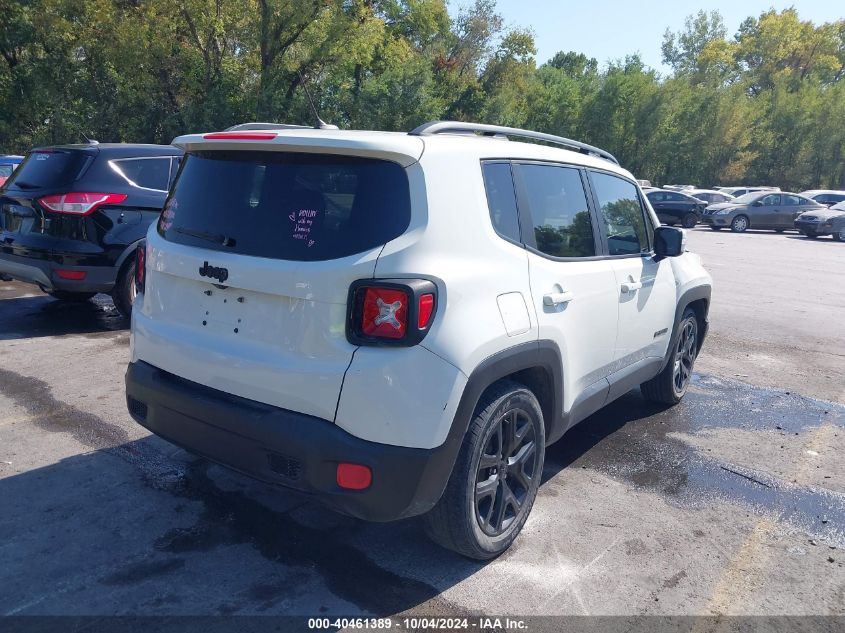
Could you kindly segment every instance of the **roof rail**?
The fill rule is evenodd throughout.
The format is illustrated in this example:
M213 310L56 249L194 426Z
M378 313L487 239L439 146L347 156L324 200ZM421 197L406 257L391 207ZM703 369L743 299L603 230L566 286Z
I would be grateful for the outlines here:
M518 137L542 141L558 145L586 154L594 155L619 165L619 161L609 152L593 146L563 137L522 129L494 125L453 121L430 121L409 132L410 135L421 136L426 136L447 133L459 133L466 132L479 133L483 136L494 137Z
M306 129L310 126L295 125L291 124L269 123L265 122L247 122L226 128L225 131L238 131L261 130L287 129L289 128Z

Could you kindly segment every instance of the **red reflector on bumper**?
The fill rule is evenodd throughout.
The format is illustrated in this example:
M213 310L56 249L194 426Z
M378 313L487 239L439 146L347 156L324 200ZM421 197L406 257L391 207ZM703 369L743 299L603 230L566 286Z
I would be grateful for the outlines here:
M55 270L55 275L61 279L70 280L84 280L87 274L86 271L57 270Z
M372 474L370 468L363 465L348 463L340 463L337 465L336 478L337 484L342 488L353 490L362 490L368 488L372 482Z

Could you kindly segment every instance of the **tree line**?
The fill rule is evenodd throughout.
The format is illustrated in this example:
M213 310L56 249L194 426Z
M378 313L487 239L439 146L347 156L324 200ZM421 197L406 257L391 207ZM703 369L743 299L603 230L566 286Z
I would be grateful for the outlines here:
M243 121L313 122L301 83L306 82L323 118L344 128L408 130L430 119L472 120L534 129L575 138L609 150L636 175L660 183L730 184L739 183L771 184L792 189L845 186L845 20L818 25L802 19L794 8L748 17L732 35L718 12L698 12L677 33L667 29L662 42L663 61L672 69L665 76L646 66L637 54L604 65L577 52L566 52L565 34L561 36L561 52L538 67L531 28L507 27L492 0L477 0L451 17L443 0L0 0L0 152L22 152L34 146L85 140L167 143L181 133L222 129Z

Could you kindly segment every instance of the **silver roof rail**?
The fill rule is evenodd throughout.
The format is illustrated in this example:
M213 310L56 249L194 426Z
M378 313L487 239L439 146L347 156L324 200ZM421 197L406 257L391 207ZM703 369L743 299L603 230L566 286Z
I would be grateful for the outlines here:
M522 129L494 125L453 121L430 121L409 132L410 135L421 136L426 136L447 133L479 133L483 136L494 137L514 137L525 138L542 141L561 146L577 151L583 154L591 154L610 161L618 165L619 161L609 152L593 146L563 137Z
M262 130L285 129L291 128L302 129L307 129L309 126L298 125L260 122L248 122L246 123L239 124L226 128L226 131L239 131Z

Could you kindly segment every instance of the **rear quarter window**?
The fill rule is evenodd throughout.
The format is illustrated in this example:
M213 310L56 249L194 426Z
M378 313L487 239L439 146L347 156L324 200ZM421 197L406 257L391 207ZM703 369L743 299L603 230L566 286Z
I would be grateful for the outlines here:
M518 211L510 163L496 163L490 162L481 164L491 221L498 234L516 242L520 242L520 233Z
M374 159L332 155L283 152L212 151L187 154L167 200L157 230L168 241L209 249L282 260L305 261L330 260L363 252L384 244L404 233L410 222L410 196L406 171L396 163Z
M144 157L124 159L114 159L109 162L110 168L128 184L132 186L161 191L166 191L169 185L171 164L170 157Z

